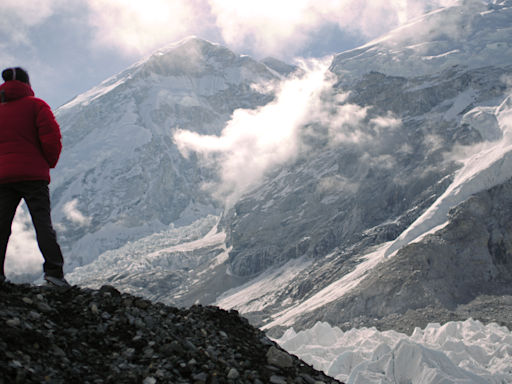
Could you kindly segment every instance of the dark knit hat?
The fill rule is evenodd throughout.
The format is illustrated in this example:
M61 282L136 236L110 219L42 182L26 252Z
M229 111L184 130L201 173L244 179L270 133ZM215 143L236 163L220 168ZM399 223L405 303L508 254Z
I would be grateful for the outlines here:
M28 72L22 68L18 67L15 68L9 68L5 69L2 73L2 78L6 81L17 80L25 83L30 84Z

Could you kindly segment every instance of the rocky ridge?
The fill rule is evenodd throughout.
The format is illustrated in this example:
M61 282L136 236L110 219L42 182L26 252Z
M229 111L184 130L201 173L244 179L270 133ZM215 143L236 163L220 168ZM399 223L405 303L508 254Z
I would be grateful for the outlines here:
M150 302L128 294L122 294L111 286L103 286L100 290L82 289L77 287L61 288L23 284L17 285L6 282L0 285L0 383L44 383L48 384L67 383L141 383L145 384L168 383L214 383L333 384L339 382L314 369L294 356L285 352L234 310L228 312L215 307L194 306L180 309Z
M390 329L411 334L415 327L425 327L429 322L444 323L451 321L463 321L471 317L485 324L494 322L512 329L511 314L509 308L512 301L511 275L512 261L511 220L512 184L510 180L475 194L450 210L448 224L443 228L399 250L396 255L369 272L356 289L332 303L309 314L303 314L297 322L304 328L312 327L318 320L338 325L343 331L353 327L374 326L382 331Z

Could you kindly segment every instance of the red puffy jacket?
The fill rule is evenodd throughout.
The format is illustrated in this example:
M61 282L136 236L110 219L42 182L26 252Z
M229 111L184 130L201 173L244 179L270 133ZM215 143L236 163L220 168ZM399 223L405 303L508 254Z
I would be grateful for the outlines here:
M30 85L16 80L6 82L0 86L0 96L3 92L4 102L0 103L0 184L22 181L39 180L46 180L50 183L50 168L54 168L57 163L62 149L60 129L48 104L42 100L35 97Z

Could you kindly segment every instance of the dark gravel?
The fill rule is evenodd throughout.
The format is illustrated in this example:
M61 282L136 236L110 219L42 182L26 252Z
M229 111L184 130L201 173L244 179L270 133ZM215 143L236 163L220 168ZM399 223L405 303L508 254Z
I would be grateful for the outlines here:
M235 311L225 311L215 307L194 306L180 309L150 302L118 291L107 285L97 291L75 287L67 288L5 283L0 286L0 383L90 384L111 383L140 383L145 384L168 383L291 384L329 384L338 382L284 351Z

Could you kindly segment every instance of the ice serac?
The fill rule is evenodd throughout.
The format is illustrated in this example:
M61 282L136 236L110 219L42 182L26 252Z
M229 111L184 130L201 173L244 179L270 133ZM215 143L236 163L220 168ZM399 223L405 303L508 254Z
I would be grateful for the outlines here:
M62 128L64 150L57 168L53 171L51 189L54 219L59 229L59 239L68 260L67 270L90 263L103 252L120 247L127 242L167 229L171 224L175 226L187 225L209 214L219 215L223 208L201 188L202 183L213 180L214 175L199 164L194 154L186 159L178 151L171 137L178 128L205 134L219 134L235 109L252 109L269 102L274 96L260 93L251 88L251 84L278 79L279 74L249 57L237 54L223 46L193 37L161 49L58 109L55 114Z
M301 358L318 369L341 381L354 384L359 383L369 384L402 382L425 383L503 383L512 381L512 375L509 368L511 359L509 354L511 335L507 328L492 324L485 326L480 322L469 319L463 322L451 322L444 325L430 324L423 329L417 328L411 336L393 331L380 332L374 328L353 329L345 332L326 323L319 322L310 329L297 333L290 329L277 342L289 352Z

